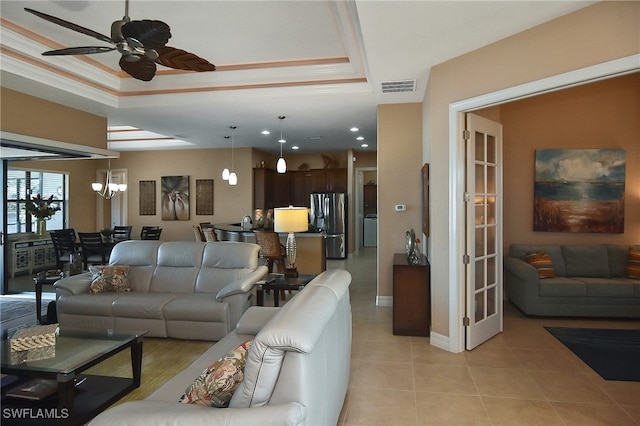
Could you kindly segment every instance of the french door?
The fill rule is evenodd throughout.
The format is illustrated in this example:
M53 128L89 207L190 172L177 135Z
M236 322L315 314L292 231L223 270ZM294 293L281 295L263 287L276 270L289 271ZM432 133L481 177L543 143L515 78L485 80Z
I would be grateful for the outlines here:
M470 350L503 331L503 309L502 298L503 292L502 263L502 128L500 124L469 113L466 117L466 188L465 193L466 215L466 254L464 259L466 274L466 314L465 319L466 349Z

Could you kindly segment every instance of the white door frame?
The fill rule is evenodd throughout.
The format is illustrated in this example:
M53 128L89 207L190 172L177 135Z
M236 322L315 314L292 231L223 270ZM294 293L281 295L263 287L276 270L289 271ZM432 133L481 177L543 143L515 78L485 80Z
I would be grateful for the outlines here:
M449 334L447 347L443 347L442 335L438 337L438 346L452 352L461 352L465 350L463 317L465 312L465 272L462 260L465 253L465 209L463 196L465 185L464 172L465 158L464 141L461 136L464 128L464 113L483 108L568 88L631 73L640 70L640 54L630 56L513 87L455 102L449 105L449 163L450 225L448 231L449 248L448 252L449 298Z
M354 210L356 218L354 222L355 228L355 254L358 254L360 249L363 247L363 226L364 222L363 211L363 190L364 192L363 184L363 172L368 171L377 171L377 167L361 167L355 169L356 180L355 185L355 208Z

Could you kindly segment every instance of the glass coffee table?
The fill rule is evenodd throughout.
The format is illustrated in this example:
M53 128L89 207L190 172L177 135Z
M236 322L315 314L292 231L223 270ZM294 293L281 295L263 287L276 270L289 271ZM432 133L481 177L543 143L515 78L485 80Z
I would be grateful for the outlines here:
M61 329L56 337L55 346L12 353L9 339L0 341L1 371L3 377L2 400L2 424L69 424L73 425L84 424L122 397L134 389L140 387L143 346L143 337L147 332L108 330L103 331L67 330ZM130 347L131 356L132 378L80 374L95 365ZM43 399L30 399L7 396L6 392L34 378L57 381L57 392Z
M257 300L256 302L258 306L264 306L264 290L274 290L274 306L278 308L280 299L279 292L282 290L302 290L316 275L305 275L301 274L297 277L286 277L281 273L273 273L266 275L264 279L257 282L256 290Z

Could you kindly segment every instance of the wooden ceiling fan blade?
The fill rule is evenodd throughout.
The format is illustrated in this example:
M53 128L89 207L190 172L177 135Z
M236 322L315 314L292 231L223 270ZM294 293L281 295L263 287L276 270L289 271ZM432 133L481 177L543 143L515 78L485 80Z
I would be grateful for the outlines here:
M34 10L29 8L23 8L28 12L48 21L72 30L95 38L99 40L104 41L108 43L112 43L111 38L107 36L92 30L56 17L40 12Z
M119 62L121 69L130 75L134 78L144 81L150 81L155 76L156 70L156 66L154 62L150 60L143 56L140 56L138 60L134 62L128 62L123 54Z
M162 65L170 68L200 72L211 71L215 71L216 69L215 65L200 57L194 54L181 49L166 46L160 49L157 49L159 56L156 62Z
M171 36L170 28L169 25L161 21L155 20L138 20L127 22L122 26L121 31L124 38L132 38L137 40L143 44L146 49L157 49L165 46Z
M89 54L104 53L112 51L117 49L114 47L88 46L83 47L75 47L60 49L49 51L43 52L42 55L47 56L70 55L82 55Z

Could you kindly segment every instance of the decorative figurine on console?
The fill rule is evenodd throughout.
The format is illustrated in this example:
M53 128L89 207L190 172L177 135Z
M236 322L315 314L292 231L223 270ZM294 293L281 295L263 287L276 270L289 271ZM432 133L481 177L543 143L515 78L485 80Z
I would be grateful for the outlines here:
M414 229L413 228L409 231L406 231L406 246L407 260L408 264L413 265L418 265L422 263L421 255L419 246L420 240L416 238Z

